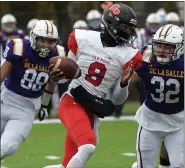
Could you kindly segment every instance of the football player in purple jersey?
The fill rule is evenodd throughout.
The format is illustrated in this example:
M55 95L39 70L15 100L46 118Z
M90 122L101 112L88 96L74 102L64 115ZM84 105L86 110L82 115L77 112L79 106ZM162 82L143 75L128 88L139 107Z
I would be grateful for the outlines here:
M14 154L22 143L25 141L29 134L32 127L33 122L36 110L38 113L39 120L43 120L47 115L47 107L51 97L51 95L55 86L50 80L49 75L49 62L50 58L57 56L64 56L64 47L57 45L58 37L58 33L57 29L53 23L48 20L40 20L32 28L30 32L30 40L22 39L19 38L11 40L7 43L6 48L4 52L4 61L3 61L0 69L1 71L1 84L2 82L1 91L1 159L7 156Z

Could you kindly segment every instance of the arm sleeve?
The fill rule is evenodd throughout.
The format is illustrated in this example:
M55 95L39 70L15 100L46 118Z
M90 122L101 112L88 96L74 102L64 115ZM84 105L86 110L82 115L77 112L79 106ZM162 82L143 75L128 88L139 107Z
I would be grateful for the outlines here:
M69 50L67 58L68 57L72 59L72 60L76 62L77 60L77 56L75 56L71 50Z
M134 72L138 74L138 76L141 69L141 66L143 62L143 57L141 52L139 50L134 57L128 62L124 65L124 69L125 69L129 66L129 62L132 61L133 63L134 68Z
M59 56L65 56L65 51L63 46L57 45L56 49L57 47L57 52Z
M69 35L68 44L69 52L68 53L68 57L74 60L75 61L77 61L77 54L78 46L75 35L75 31L74 31Z
M133 62L134 70L134 71L138 71L136 70L139 69L143 61L143 59L142 55L140 51L138 51L134 57L128 62L124 65L124 69L125 69L129 66L129 62L132 61Z
M123 88L121 88L120 84L121 78L119 78L113 88L111 88L109 95L110 100L116 105L119 105L123 103L127 98L129 93L128 88L129 84Z
M14 59L13 55L14 43L11 39L6 45L6 47L3 53L3 56L6 60L7 61L11 63L12 63Z

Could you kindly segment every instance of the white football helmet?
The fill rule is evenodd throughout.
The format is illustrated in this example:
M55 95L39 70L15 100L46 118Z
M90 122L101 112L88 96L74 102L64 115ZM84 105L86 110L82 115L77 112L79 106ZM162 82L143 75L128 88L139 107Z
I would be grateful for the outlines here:
M159 17L160 18L160 22L163 26L166 22L166 18L165 20L166 14L166 12L164 8L159 8L161 9L158 9L156 13Z
M38 20L39 22L39 19L34 18L30 20L29 21L27 25L27 29L31 30L30 29L34 26L34 23L35 25Z
M101 19L101 15L102 16L100 12L97 10L91 10L87 13L86 20L99 19Z
M156 13L160 16L163 17L165 17L166 13L165 9L163 8L159 8Z
M11 14L5 14L1 19L1 29L5 32L10 33L16 30L18 28L16 26L17 22L15 17Z
M83 29L87 29L88 27L87 23L83 20L77 20L73 25L73 29L78 29L82 28Z
M161 64L166 64L176 60L180 58L181 55L184 55L184 35L183 30L179 27L175 25L171 24L168 24L162 27L156 32L152 41L152 50L154 58ZM170 51L167 53L161 52L158 50L157 52L157 48L158 46L160 50L161 44L165 44L169 46L168 47L167 49Z
M166 21L170 24L177 24L177 26L180 21L180 18L178 14L174 12L171 12L167 14L166 17Z
M58 35L58 31L56 27L51 21L47 20L40 20L36 22L36 23L32 28L30 32L30 39L31 47L37 52L39 56L44 58L50 55L55 49L59 38ZM38 45L37 43L37 39L42 39L52 41L51 47L47 47Z
M86 18L88 25L89 29L92 30L99 31L101 28L101 19L102 15L101 14L98 10L90 10L87 14Z
M156 14L156 13L152 13L148 15L146 19L146 26L150 31L151 33L155 33L157 31L161 24L159 15Z

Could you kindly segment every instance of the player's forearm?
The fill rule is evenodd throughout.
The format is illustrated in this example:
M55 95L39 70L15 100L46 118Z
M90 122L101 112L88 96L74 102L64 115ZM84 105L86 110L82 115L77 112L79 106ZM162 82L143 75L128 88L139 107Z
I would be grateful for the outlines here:
M5 60L2 62L2 64L0 68L1 75L0 82L1 82L0 85L2 83L11 71L12 68L11 63Z
M122 88L119 84L114 91L111 99L112 101L115 105L119 105L123 103L127 98L129 93L128 89L129 83L127 86L123 87Z
M45 88L45 90L51 93L53 93L56 85L56 83L54 83L50 81L50 83L49 81Z
M48 106L52 96L52 94L54 91L56 84L51 82L49 82L46 86L42 96L42 98L41 102L42 106L47 107Z

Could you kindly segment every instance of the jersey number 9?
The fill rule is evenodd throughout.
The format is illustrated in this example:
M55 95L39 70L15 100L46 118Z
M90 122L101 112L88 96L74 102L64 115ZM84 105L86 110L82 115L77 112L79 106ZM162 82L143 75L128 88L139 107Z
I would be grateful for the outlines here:
M85 76L85 80L86 80L96 87L100 85L101 84L106 72L106 66L104 64L97 62L93 62L95 63L91 63L88 70L88 74Z

